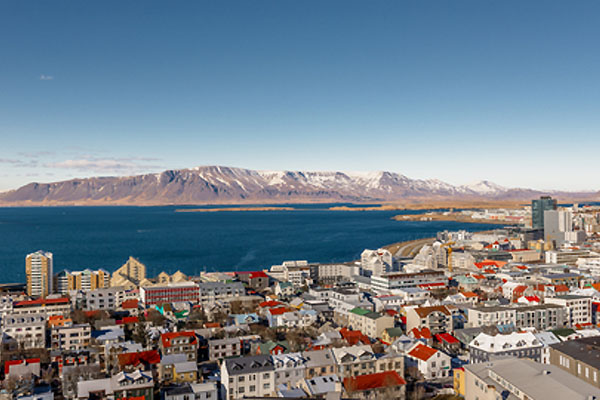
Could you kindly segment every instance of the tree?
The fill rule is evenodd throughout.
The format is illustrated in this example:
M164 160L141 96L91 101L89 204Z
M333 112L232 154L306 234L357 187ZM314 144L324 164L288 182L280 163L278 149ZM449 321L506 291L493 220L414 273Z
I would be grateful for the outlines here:
M147 348L148 344L148 335L146 330L145 323L142 321L138 321L136 324L134 329L132 333L132 340L136 342L141 344L144 349Z

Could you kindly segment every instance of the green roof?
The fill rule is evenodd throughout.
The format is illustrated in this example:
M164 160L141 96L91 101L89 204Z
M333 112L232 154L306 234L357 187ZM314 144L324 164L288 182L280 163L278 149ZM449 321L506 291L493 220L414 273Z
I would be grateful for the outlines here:
M403 331L402 329L398 327L393 327L395 328L387 328L386 331L390 337L398 337L403 335Z
M575 330L568 328L559 328L561 329L557 329L550 331L557 336L565 337L575 333Z
M357 307L349 311L355 314L363 316L372 312L372 311L364 309L360 307Z

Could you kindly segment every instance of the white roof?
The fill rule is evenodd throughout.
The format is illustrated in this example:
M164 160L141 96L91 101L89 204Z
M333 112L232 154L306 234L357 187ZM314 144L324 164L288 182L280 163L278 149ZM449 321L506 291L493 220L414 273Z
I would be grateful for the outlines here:
M514 332L505 335L499 334L493 336L483 333L481 333L472 340L469 346L488 352L501 352L524 348L538 347L542 345L533 333L529 332Z

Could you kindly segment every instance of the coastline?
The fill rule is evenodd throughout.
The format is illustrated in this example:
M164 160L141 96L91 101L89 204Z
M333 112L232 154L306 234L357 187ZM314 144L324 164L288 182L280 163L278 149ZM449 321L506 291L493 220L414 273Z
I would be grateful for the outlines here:
M205 208L183 209L176 209L175 212L221 212L258 211L293 211L298 209L292 207L224 207L220 208Z

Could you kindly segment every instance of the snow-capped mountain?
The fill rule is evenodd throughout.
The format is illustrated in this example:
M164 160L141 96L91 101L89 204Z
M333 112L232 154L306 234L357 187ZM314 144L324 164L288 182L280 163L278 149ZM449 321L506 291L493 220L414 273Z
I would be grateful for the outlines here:
M124 177L104 177L77 179L52 183L32 183L15 190L0 194L0 203L7 205L68 204L138 204L142 205L175 204L287 203L296 202L377 202L413 199L418 200L454 200L477 199L503 200L508 199L529 199L542 193L528 189L509 189L487 181L482 181L469 185L455 186L435 179L423 180L409 178L401 174L383 171L366 173L291 171L261 171L219 166L203 166L190 169L168 170L161 173ZM593 192L584 196L597 196Z

